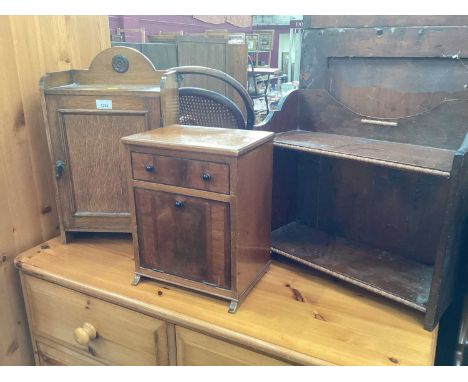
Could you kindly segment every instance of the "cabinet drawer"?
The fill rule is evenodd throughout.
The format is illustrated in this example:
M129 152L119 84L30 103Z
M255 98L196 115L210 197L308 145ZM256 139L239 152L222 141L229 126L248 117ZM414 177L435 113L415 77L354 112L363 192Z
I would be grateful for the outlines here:
M84 354L99 362L115 365L164 365L168 363L167 340L166 326L164 322L118 306L27 275L24 280L28 297L31 325L33 334L50 339L71 349ZM95 328L97 335L95 339L90 339L88 344L81 345L76 342L74 334L76 328L84 328L84 323L89 323Z
M175 157L132 152L131 156L132 160L132 171L134 179L176 186L196 189L220 193L229 194L229 168L228 164L180 158Z
M265 366L269 365L271 366L292 366L285 362L244 348L191 330L180 327L176 327L177 361L177 365L206 366L244 366L248 365Z
M98 366L105 365L90 357L89 357L69 349L67 347L56 344L48 343L50 342L41 340L36 342L38 365L43 366Z

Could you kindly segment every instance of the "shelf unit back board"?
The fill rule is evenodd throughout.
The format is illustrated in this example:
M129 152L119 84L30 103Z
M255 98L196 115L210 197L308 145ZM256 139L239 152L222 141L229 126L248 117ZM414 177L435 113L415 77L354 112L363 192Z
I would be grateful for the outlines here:
M301 89L324 89L352 110L373 118L399 118L418 114L436 106L445 99L468 99L466 68L464 61L468 56L468 48L466 41L468 34L468 27L388 27L370 28L340 28L306 29L303 36L301 62Z
M446 208L449 183L445 178L406 171L402 171L371 164L304 153L290 152L298 155L296 201L298 202L296 220L304 224L326 232L388 251L428 265L434 265L442 227L442 216Z
M120 138L127 135L160 127L159 83L163 72L157 71L148 59L138 51L125 47L114 47L103 51L95 57L88 70L74 70L47 74L41 80L42 103L50 154L56 187L56 196L59 214L62 239L67 242L71 233L78 231L130 232L130 216L128 204L128 194L124 174L124 151L120 144Z
M429 330L434 329L451 300L464 234L467 211L468 170L466 166L468 102L466 67L462 59L468 55L464 50L468 27L377 27L373 28L342 28L306 29L303 38L300 89L289 94L258 129L276 131L274 159L272 235L272 248L274 252L409 306L425 313L424 327Z
M465 99L459 99L453 98L441 101L436 105L423 112L408 117L389 119L370 118L371 121L395 122L397 126L386 126L362 123L363 119L369 118L365 115L351 110L347 104L341 102L325 90L317 89L298 90L298 107L300 111L297 117L297 124L296 128L302 130L370 139L388 142L404 143L422 147L426 150L430 147L439 149L455 151L459 149L463 142L468 130L466 122L468 103L468 92ZM451 169L451 161L443 160L445 167ZM465 79L468 84L468 75ZM412 153L416 154L413 148ZM435 151L433 155L438 155Z

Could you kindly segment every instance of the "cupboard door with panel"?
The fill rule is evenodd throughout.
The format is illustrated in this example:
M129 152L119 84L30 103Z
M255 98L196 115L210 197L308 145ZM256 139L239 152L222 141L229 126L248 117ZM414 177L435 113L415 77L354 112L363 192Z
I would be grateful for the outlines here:
M230 277L230 241L229 218L229 204L221 202L183 195L145 189L137 188L134 191L137 224L140 228L138 234L139 256L140 266L149 269L169 273L192 280L206 283L229 289L231 284Z
M62 219L65 225L71 229L105 230L128 231L129 212L128 201L128 190L126 186L124 175L124 151L119 142L120 138L134 132L141 132L147 129L146 112L127 114L117 111L112 113L96 111L92 113L75 111L69 112L59 112L59 124L57 133L63 140L63 147L56 150L55 163L63 161L63 170L56 169L56 176L61 205Z

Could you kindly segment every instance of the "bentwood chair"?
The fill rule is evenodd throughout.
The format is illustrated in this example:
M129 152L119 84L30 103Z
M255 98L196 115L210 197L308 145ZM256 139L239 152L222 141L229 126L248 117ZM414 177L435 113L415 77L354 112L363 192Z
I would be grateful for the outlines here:
M169 69L161 79L161 97L163 125L177 124L198 126L217 127L239 129L252 129L255 119L252 100L246 90L238 81L226 73L219 70L198 66L182 66ZM242 100L246 110L246 120L237 105L230 99L224 95L217 92L201 88L181 86L185 76L194 74L219 79L234 89L239 95Z

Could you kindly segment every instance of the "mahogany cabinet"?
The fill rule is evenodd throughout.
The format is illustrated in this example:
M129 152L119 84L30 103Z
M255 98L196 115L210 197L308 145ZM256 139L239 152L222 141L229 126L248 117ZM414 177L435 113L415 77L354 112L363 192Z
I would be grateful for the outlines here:
M150 277L211 294L231 301L230 311L234 312L237 306L267 269L270 259L270 236L272 168L272 133L254 131L173 125L121 139L127 145L130 186L129 192L133 211L133 233L135 249L135 285L139 282L140 276Z
M134 49L122 47L115 47L103 51L95 57L88 70L74 70L48 74L41 79L42 102L50 154L56 187L56 194L62 238L66 242L71 232L84 231L113 232L130 232L130 217L124 167L125 160L124 151L119 142L120 137L160 127L159 83L161 75L146 57Z

